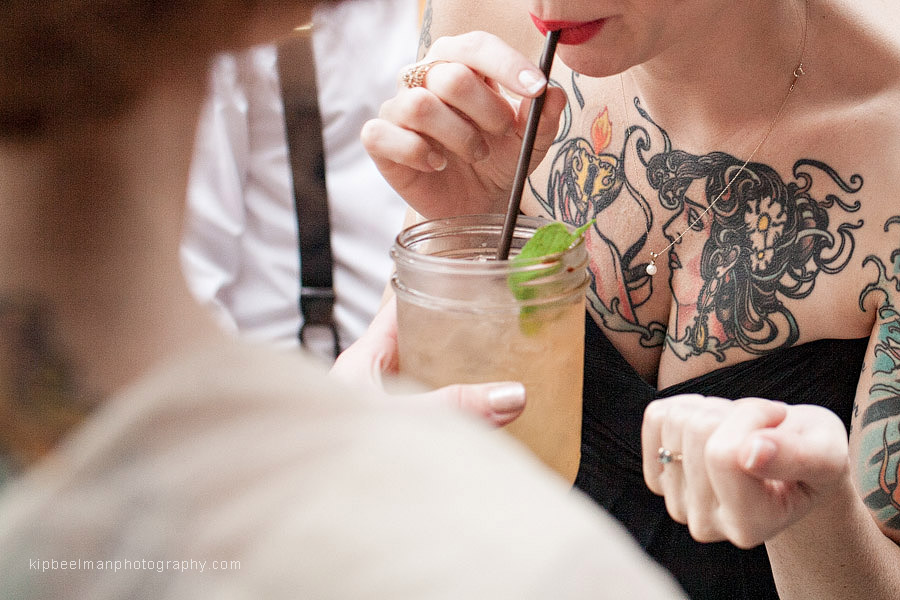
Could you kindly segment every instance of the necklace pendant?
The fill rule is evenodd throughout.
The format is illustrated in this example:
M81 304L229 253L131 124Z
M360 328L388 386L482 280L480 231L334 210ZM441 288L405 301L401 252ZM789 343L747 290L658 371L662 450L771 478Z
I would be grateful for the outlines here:
M655 263L656 258L659 256L657 253L651 251L650 254L651 259L645 269L647 274L651 276L655 275L658 269Z

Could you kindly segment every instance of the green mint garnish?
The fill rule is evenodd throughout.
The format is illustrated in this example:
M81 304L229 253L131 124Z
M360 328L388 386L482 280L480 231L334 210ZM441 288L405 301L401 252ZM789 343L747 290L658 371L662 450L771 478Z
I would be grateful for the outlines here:
M529 259L533 259L549 255L563 252L573 245L595 221L591 220L571 234L563 223L557 222L550 223L539 228L532 237L526 243L519 254L512 259L514 264L525 262Z
M570 234L564 223L554 222L540 227L511 261L514 266L538 262L541 257L560 253L565 251L578 241L594 222L593 219ZM531 280L552 274L560 268L560 264L552 264L546 268L510 274L508 281L509 286L517 300L524 301L532 299L538 294L535 287L527 284ZM535 314L538 307L532 306L521 307L519 319L520 329L527 335L536 333L540 327L540 321Z

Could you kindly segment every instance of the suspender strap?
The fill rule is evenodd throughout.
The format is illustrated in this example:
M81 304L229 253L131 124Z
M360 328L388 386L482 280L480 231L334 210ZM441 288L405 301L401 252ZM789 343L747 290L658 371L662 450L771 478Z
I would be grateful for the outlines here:
M306 32L286 39L278 47L278 68L285 113L286 129L298 228L301 283L299 305L303 320L298 336L301 344L306 346L309 328L324 328L330 333L335 357L340 351L339 338L333 315L334 300L329 213L328 209L321 119L319 110L311 32Z

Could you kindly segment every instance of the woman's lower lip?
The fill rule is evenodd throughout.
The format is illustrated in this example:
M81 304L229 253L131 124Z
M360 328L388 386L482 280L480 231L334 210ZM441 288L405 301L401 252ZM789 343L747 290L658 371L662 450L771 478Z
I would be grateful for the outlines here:
M546 35L548 31L560 30L559 44L576 45L584 43L595 36L601 29L605 21L604 19L599 19L594 21L586 22L550 21L544 21L534 15L531 15L532 20L542 35Z
M669 255L669 268L673 271L682 268L679 257L674 251L670 250Z

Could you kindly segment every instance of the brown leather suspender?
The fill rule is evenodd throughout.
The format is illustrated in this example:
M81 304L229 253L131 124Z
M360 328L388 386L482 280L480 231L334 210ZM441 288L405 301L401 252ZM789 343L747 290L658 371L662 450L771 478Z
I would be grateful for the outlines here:
M307 31L289 38L278 45L278 68L283 100L289 154L297 219L301 281L299 307L303 320L298 335L301 345L308 346L310 328L324 328L330 334L335 358L340 351L339 337L333 314L335 298L333 287L333 274L329 214L325 176L325 162L322 141L322 127L318 101L311 31Z

